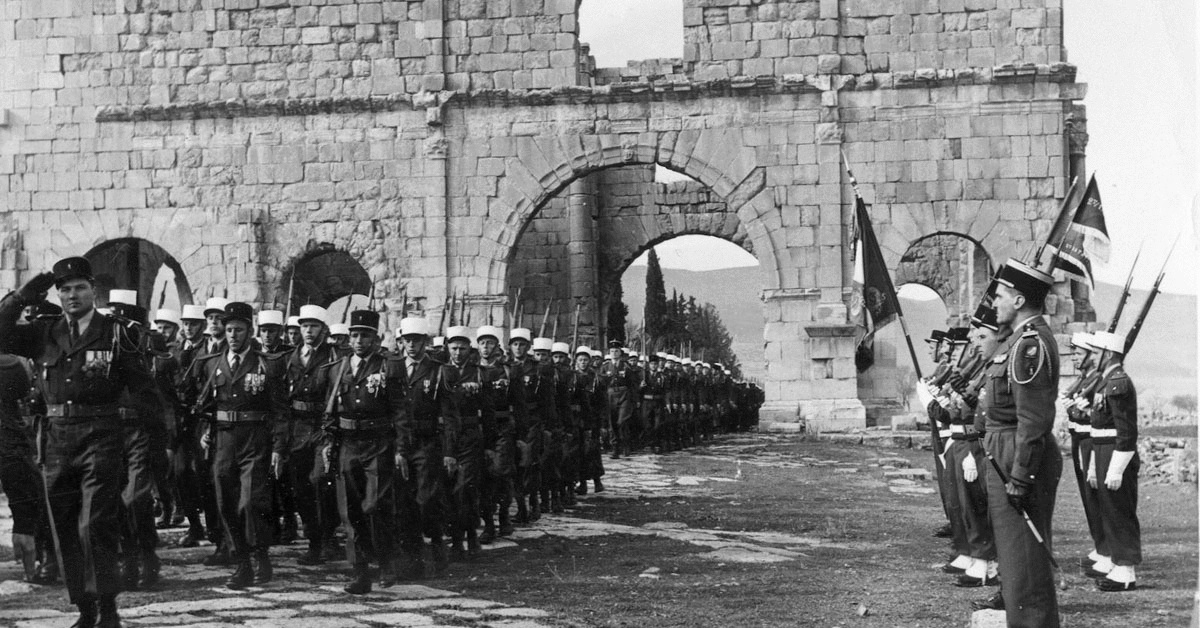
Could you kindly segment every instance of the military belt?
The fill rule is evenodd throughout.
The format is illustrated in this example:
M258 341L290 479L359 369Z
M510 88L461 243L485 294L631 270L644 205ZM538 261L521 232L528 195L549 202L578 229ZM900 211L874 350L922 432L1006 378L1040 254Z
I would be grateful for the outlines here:
M626 391L628 388L628 386L609 386L606 390L617 392Z
M47 404L46 416L53 418L83 418L116 416L120 415L120 409L116 404L94 405L77 404L69 402L64 404Z
M663 399L663 395L646 394L642 396L644 400L659 400Z
M956 424L952 424L950 427L950 432L953 434L960 434L965 433L966 429L966 425Z
M1073 421L1068 422L1068 430L1080 435L1087 434L1092 434L1093 431L1090 423L1081 423Z
M301 412L320 413L324 411L324 403L318 402L292 401L291 406L293 410Z
M953 434L953 430L939 430L939 437L942 439L950 438Z
M1116 429L1091 428L1091 436L1096 439L1107 438L1115 439L1118 434Z
M392 425L390 419L386 417L354 418L339 417L338 422L339 429L350 431L355 431L378 430L388 428Z
M268 413L263 411L228 411L219 410L215 413L217 422L224 423L263 422L268 419Z

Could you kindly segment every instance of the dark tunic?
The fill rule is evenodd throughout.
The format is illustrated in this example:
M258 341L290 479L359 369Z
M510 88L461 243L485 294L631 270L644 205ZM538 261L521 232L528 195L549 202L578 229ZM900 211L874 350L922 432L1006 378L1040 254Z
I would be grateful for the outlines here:
M1140 461L1136 447L1138 431L1136 389L1120 363L1107 367L1096 386L1091 417L1093 454L1096 458L1097 487L1096 492L1097 504L1106 546L1099 553L1111 557L1115 565L1133 566L1141 563L1140 525L1137 514L1138 476ZM1114 452L1126 452L1134 455L1122 473L1121 487L1115 491L1108 489L1105 481Z

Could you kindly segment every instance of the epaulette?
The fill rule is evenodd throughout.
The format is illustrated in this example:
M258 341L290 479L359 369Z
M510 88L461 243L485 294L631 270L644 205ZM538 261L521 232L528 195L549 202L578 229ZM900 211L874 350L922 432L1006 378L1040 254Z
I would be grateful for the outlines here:
M1123 369L1118 369L1109 376L1104 393L1107 395L1120 395L1128 393L1132 386L1132 381Z

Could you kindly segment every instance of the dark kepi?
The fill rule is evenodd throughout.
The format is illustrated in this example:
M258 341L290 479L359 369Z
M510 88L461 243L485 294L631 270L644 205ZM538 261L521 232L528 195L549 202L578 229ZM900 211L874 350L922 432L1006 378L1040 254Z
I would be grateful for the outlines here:
M73 257L60 260L53 266L52 271L54 278L55 286L60 287L67 281L82 278L90 281L94 281L92 270L90 263L86 258L80 257Z
M350 313L349 331L369 331L374 333L378 333L380 317L378 312L367 310L355 310Z
M244 321L253 328L254 314L253 308L248 304L240 302L231 302L225 305L222 320L226 323L233 320L239 320Z
M1045 298L1054 282L1053 277L1048 274L1014 259L1009 259L999 270L997 276L998 283L1018 291L1027 297L1035 299L1040 301Z

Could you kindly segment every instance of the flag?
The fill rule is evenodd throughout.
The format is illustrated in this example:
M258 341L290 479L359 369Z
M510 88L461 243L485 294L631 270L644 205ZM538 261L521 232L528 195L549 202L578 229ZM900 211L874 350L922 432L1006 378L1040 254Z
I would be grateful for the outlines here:
M1064 275L1084 281L1094 288L1094 281L1092 275L1092 258L1107 261L1109 254L1110 243L1097 184L1093 176L1069 224L1062 225L1056 224L1046 244L1052 254L1051 269L1061 271Z
M856 235L857 262L862 265L862 306L870 320L870 328L877 329L892 321L898 315L900 310L895 289L890 276L872 226L865 202L856 194Z

